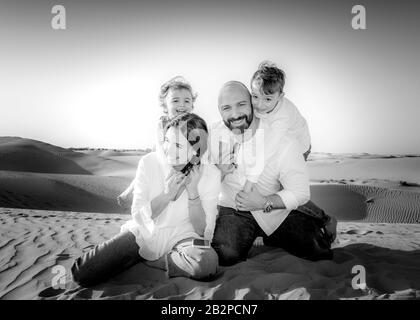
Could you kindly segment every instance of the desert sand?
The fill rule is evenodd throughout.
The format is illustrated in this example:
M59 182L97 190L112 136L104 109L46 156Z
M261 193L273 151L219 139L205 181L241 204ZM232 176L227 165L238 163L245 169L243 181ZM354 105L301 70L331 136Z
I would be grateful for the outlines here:
M166 279L162 271L143 264L139 264L107 282L92 288L80 288L67 277L61 288L54 286L57 275L55 267L62 266L67 275L75 258L119 232L119 227L131 217L116 205L115 198L127 186L134 175L137 163L143 152L94 151L74 151L31 140L12 137L0 138L0 299L420 299L420 289L420 157L410 156L354 155L313 154L308 161L312 184L312 199L329 213L339 219L337 240L334 244L334 259L330 261L311 262L293 256L281 249L257 246L251 250L248 260L231 267L221 267L218 273L211 281L203 282L182 278ZM366 269L366 288L352 288L352 268L358 264Z

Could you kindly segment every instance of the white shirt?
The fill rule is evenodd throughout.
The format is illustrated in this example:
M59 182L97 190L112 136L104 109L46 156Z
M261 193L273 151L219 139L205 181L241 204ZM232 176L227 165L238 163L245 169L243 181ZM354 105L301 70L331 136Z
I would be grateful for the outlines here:
M158 217L152 219L151 201L164 191L164 182L170 170L170 166L166 162L165 156L160 152L151 152L140 159L136 174L134 185L133 200L131 211L133 219L124 224L121 228L121 231L129 230L133 233L139 246L139 253L141 257L151 261L158 259L170 251L177 242L190 237L200 238L194 230L189 218L188 203L188 197L186 189L176 201L171 201ZM217 200L220 190L220 181L221 177L220 172L214 165L208 164L203 164L203 171L202 176L198 184L198 191L206 218L206 225L204 233L204 239L212 240L213 236L217 214Z
M295 105L290 100L282 96L274 110L267 114L260 114L258 111L254 110L254 114L259 118L263 119L268 122L271 127L275 130L277 135L287 135L296 139L300 145L300 149L302 154L309 150L311 143L311 139L308 126L306 120L300 113Z
M251 212L262 230L268 235L274 232L282 223L291 211L310 200L309 176L304 158L297 141L287 136L278 136L276 132L265 119L261 119L255 135L239 147L237 160L238 168L231 174L226 175L222 183L219 205L236 209L235 199L238 192L242 190L250 171L254 176L258 171L257 188L262 195L266 196L276 194L280 196L286 208L273 210L269 213L258 211ZM217 139L225 139L224 144L227 140L237 138L221 121L212 126L211 135L211 150L213 162L217 158L219 153Z

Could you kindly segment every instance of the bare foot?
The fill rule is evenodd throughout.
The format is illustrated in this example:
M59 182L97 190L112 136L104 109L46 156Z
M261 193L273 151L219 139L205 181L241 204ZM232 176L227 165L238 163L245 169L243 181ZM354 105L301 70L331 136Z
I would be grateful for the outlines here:
M337 221L334 217L330 217L330 218L329 222L325 225L325 229L330 236L332 241L330 242L334 242L335 238L336 240L337 232Z
M263 238L264 237L257 237L254 241L253 246L262 246L264 245Z

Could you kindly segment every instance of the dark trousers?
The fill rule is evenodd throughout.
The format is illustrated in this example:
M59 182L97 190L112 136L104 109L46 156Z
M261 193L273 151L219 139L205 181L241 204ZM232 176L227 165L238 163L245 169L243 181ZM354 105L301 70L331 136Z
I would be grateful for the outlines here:
M128 269L138 263L145 260L140 257L138 253L139 249L135 237L130 231L119 234L107 241L98 245L93 249L87 252L76 260L71 269L74 281L80 285L86 287L93 286L109 279Z
M299 257L314 261L324 259L332 259L331 242L323 229L325 222L323 211L310 201L304 210L293 210L278 228L269 237L265 234L249 211L239 211L232 208L219 206L219 213L216 224L213 241L212 245L219 257L219 264L225 266L231 265L247 259L248 253L252 246L255 239L260 236L263 237L265 246L280 247L292 254Z

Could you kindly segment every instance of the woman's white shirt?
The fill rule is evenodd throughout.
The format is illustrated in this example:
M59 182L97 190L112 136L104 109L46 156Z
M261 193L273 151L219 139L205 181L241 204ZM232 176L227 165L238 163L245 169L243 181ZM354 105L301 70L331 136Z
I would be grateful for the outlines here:
M189 219L188 196L186 189L176 201L171 201L158 217L152 219L151 201L164 191L166 177L172 168L167 164L166 159L160 149L142 157L139 163L134 181L133 203L131 210L133 219L121 226L121 231L128 230L133 233L139 246L139 253L141 257L151 261L158 259L170 251L176 243L184 239L192 237L199 238ZM213 164L203 164L203 172L198 185L198 191L206 217L206 226L204 234L204 239L212 240L218 211L217 202L220 190L221 180L220 171ZM207 153L202 156L207 157Z

